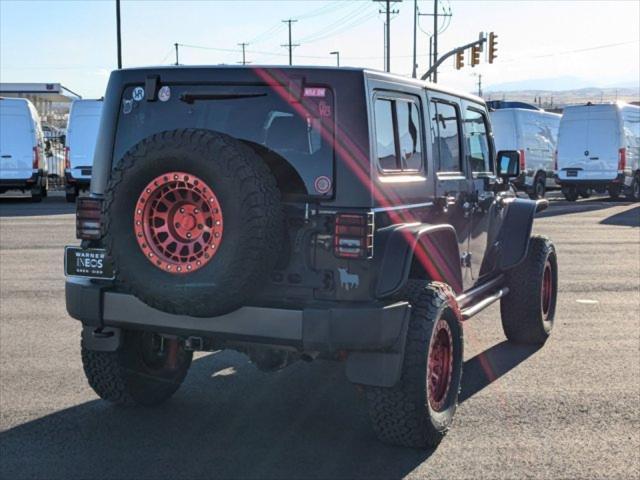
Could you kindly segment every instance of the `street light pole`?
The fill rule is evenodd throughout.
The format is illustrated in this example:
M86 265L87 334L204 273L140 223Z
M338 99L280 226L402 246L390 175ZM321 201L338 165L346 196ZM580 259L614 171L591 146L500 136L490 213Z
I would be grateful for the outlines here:
M122 69L122 59L121 36L121 23L120 4L120 0L116 0L116 15L117 37L117 57L118 69Z
M337 63L337 67L340 67L340 52L338 51L333 51L329 53L332 55L336 55Z

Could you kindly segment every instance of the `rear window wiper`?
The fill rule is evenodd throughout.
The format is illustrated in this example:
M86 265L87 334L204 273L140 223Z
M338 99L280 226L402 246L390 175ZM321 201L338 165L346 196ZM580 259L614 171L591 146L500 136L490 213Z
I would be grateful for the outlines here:
M220 100L237 99L248 98L263 97L267 95L266 93L216 93L194 92L186 92L180 95L180 100L189 104L193 103L197 100Z

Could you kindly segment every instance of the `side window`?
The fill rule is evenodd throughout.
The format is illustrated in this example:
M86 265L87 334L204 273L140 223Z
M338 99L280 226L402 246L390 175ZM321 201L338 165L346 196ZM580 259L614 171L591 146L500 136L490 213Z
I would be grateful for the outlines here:
M417 106L414 102L398 100L396 103L396 107L398 123L398 134L400 150L401 164L402 170L420 170L422 165L422 155L419 113Z
M432 101L432 116L431 123L433 147L433 152L437 155L438 159L437 163L439 172L462 172L460 152L459 114L455 106L442 102Z
M492 166L488 135L487 123L484 114L476 110L470 109L465 110L465 139L468 149L468 162L472 172L488 172L492 171Z
M394 137L393 112L393 101L386 99L376 99L375 104L375 124L378 162L381 168L386 171L397 169L397 162Z
M394 99L378 98L375 101L375 126L378 162L381 169L386 172L421 171L423 164L420 113L418 104L412 100L401 98Z

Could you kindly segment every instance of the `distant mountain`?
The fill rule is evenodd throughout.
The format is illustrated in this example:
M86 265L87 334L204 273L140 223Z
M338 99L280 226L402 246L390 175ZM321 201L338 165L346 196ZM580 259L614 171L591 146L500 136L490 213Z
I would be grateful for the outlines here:
M566 76L548 78L532 79L489 85L484 89L487 92L535 91L544 92L562 91L590 89L599 90L604 89L619 88L640 90L640 83L637 81L627 81L605 86L594 85L592 81L587 81L578 77Z

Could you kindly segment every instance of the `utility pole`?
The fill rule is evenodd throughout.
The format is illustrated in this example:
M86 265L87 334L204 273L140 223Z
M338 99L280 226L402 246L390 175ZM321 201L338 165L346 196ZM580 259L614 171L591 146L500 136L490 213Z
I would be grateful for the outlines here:
M280 46L284 47L288 47L289 51L289 64L291 67L292 63L292 51L293 47L299 46L299 44L293 44L292 41L292 23L294 23L298 21L294 19L289 19L287 20L282 20L283 23L287 23L288 25L288 44L282 45Z
M412 78L417 78L417 27L418 11L418 7L417 0L414 0L414 13L413 36L413 59Z
M116 0L116 15L117 37L117 57L118 69L122 69L122 59L121 36L121 21L120 4L120 0Z
M398 13L398 10L391 10L391 4L392 0L372 0L375 2L385 2L385 11L380 11L378 12L386 14L385 30L386 44L386 60L385 71L390 72L390 50L391 52L390 43L390 15ZM393 0L395 4L395 2L400 2L403 0Z
M336 55L337 65L337 67L340 67L340 52L338 51L333 51L329 53L332 55Z
M174 43L175 51L175 59L176 57L175 65L178 66L179 64L179 45L178 43Z
M237 63L242 63L240 64L245 65L248 63L252 63L246 61L245 49L249 44L245 42L237 44L242 47L242 61Z
M482 74L478 74L478 96L481 97L482 97Z
M420 16L433 16L433 33L431 39L433 40L432 45L432 50L430 54L431 64L430 69L435 65L437 66L433 71L431 80L435 83L437 83L437 76L438 54L438 29L439 17L450 17L453 15L450 13L438 13L438 0L434 0L434 9L432 14L417 14Z

